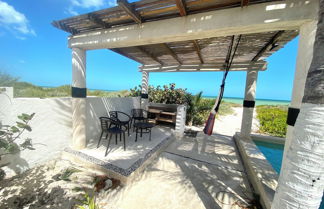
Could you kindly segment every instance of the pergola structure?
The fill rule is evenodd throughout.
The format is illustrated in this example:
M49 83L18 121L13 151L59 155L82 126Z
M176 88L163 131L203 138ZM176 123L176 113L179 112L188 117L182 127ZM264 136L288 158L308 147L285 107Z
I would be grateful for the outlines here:
M266 70L266 58L278 50L299 34L299 49L292 98L288 119L289 126L287 137L291 137L291 132L299 111L306 78L306 73L310 65L316 28L318 1L296 0L277 1L269 0L143 0L128 4L127 0L117 0L118 6L52 22L54 26L71 34L68 39L68 45L72 50L72 67L73 77L72 86L73 108L73 146L76 150L86 146L85 122L86 74L86 50L108 49L141 63L140 70L143 74L143 80L142 99L147 98L147 92L149 73L154 72L178 72L223 71L230 58L229 47L241 37L230 71L247 71L241 136L246 137L250 136L254 105L257 75L259 70Z

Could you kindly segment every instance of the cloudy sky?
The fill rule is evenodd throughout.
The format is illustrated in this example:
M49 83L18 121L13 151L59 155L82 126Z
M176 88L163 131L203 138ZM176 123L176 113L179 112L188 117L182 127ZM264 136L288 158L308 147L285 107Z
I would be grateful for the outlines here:
M0 0L0 70L18 77L23 81L43 86L57 86L71 83L71 51L67 46L67 33L51 26L52 21L117 5L115 0ZM128 89L140 84L141 75L138 71L139 64L107 50L87 51L87 87L91 89L102 89L115 90ZM297 51L298 37L268 59L269 63L268 70L264 72L260 72L257 87L257 98L277 99L290 100ZM221 81L222 72L205 72L203 73L158 73L150 75L150 84L157 85L163 85L169 83L176 83L178 87L186 88L193 93L203 91L205 95L216 95ZM242 97L244 92L245 72L230 72L226 83L225 97Z

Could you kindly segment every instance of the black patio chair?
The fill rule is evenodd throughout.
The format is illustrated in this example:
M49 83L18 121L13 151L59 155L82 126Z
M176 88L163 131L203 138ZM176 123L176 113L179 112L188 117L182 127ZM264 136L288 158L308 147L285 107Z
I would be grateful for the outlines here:
M119 111L110 111L109 113L110 117L117 120L120 124L120 125L125 127L128 133L128 137L130 135L129 130L130 129L131 117L127 114L123 112Z
M107 156L107 154L110 143L113 134L114 136L115 134L116 144L117 146L117 142L118 134L120 137L120 142L121 140L121 136L123 135L124 146L124 150L126 150L125 134L125 130L123 130L121 125L118 120L114 119L115 118L104 117L100 117L101 129L102 130L101 133L98 143L97 148L99 147L103 134L106 133L106 135L105 139L107 139L108 135L110 135L108 141L107 150L106 148L105 156Z
M136 122L136 121L143 122L147 121L148 119L148 111L147 111L143 109L132 109L131 112L131 117L132 117L131 121L131 125L133 125L133 131L135 130L135 126L134 126Z

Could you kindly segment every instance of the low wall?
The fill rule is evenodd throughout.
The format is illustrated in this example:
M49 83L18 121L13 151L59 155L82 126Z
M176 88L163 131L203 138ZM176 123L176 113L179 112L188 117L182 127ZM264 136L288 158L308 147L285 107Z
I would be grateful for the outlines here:
M11 161L11 165L5 168L9 172L9 176L14 173L19 173L27 169L43 163L59 155L64 149L70 145L72 136L72 115L71 98L48 98L44 99L38 98L13 98L13 88L6 88L6 91L0 94L0 124L7 125L14 125L18 115L22 113L30 114L35 113L34 118L29 122L33 132L23 132L21 139L31 138L34 145L35 150L24 150L18 155L5 157L1 160L1 164ZM99 116L107 116L109 111L114 110L122 111L130 114L132 108L139 108L139 98L107 98L89 97L87 100L87 118L86 122L87 132L87 141L91 143L97 141L100 133L100 129Z
M239 133L234 134L234 139L237 146L240 154L249 179L256 193L260 195L260 202L265 209L271 209L271 204L273 200L276 188L278 184L278 175L261 151L258 148L252 140L242 138ZM258 137L256 134L254 137ZM259 136L259 138L265 139L263 138Z

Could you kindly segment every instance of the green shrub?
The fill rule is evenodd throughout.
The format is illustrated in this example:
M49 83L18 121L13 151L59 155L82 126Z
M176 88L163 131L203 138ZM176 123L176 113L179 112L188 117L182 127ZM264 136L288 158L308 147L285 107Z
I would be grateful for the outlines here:
M259 130L261 133L265 133L273 136L284 137L285 137L286 133L287 126L286 121L288 112L287 110L287 106L274 106L260 105L262 106L257 106L256 110L257 112L257 118L259 121L260 125Z
M149 101L154 103L175 104L183 104L187 105L187 114L186 123L192 125L204 125L209 115L210 111L214 104L215 100L211 99L203 98L201 92L194 96L185 89L180 88L176 88L176 84L172 83L168 85L164 85L161 89L161 86L153 87L155 86L149 86L148 92L149 96ZM232 103L222 102L219 111L219 115L225 115L233 113L233 108L232 110L233 105ZM130 90L130 96L136 97L141 95L141 85Z

